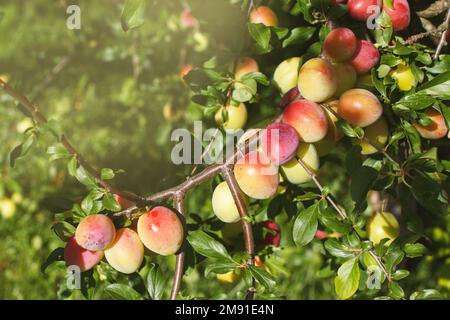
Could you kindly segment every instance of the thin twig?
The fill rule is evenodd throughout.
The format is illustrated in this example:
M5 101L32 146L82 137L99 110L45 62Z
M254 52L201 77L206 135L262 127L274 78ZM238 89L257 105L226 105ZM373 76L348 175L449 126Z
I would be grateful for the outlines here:
M176 259L175 273L174 274L173 283L171 293L171 300L176 300L178 294L181 288L181 284L184 271L185 251L183 250L177 254ZM186 194L182 191L175 193L174 200L174 206L177 211L183 216L183 224L185 227L184 198Z
M58 140L71 155L76 158L80 165L96 178L97 182L105 189L135 203L141 203L145 201L145 199L131 192L120 190L114 187L106 181L102 179L100 174L97 169L92 166L89 162L85 160L82 156L73 146L65 135L61 135ZM39 124L44 124L48 123L47 119L40 111L37 106L33 105L26 97L18 92L1 79L0 80L0 87L2 87L6 93L12 97L20 103L33 117Z
M447 11L446 17L444 22L443 24L442 33L437 47L434 56L434 60L437 60L439 56L442 49L446 43L446 34L449 26L450 20L450 7Z

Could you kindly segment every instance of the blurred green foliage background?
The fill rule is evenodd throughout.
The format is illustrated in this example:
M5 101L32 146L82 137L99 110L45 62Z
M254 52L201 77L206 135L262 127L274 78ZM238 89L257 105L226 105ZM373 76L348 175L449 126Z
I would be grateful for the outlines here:
M217 0L189 1L192 10L202 27L196 31L179 25L184 3L178 0L152 0L147 10L145 23L141 28L125 33L121 27L120 18L124 0L95 1L3 0L0 4L0 76L28 97L51 119L55 120L87 160L97 166L126 170L114 182L123 189L147 195L180 182L192 168L172 165L170 159L170 133L173 128L190 127L194 120L203 119L202 110L190 101L188 89L179 78L179 70L184 64L200 65L214 56L222 64L246 53L246 16L239 6ZM80 294L71 294L64 289L64 264L54 264L41 274L40 267L50 252L63 244L51 230L54 214L69 209L73 203L82 199L85 191L74 179L68 176L63 161L50 161L46 150L53 142L50 136L43 139L11 168L9 158L10 151L22 141L24 131L32 124L9 97L0 92L0 199L10 200L9 205L16 206L15 214L0 216L0 299L36 299L81 298ZM288 248L279 251L265 262L278 277L279 290L290 299L331 299L335 297L332 286L333 273L322 254L324 250L319 241L305 248ZM438 288L448 295L450 289L448 248L449 236L445 229L432 229L429 235L443 245L431 250L428 257L419 263L411 262L413 277L408 278L406 289ZM243 282L227 285L206 279L201 271L189 270L185 279L184 296L207 298L240 298L244 288ZM337 151L331 155L321 173L331 190L342 190L346 185L342 155ZM207 219L213 216L209 199L212 187L209 183L188 195L188 211ZM264 98L274 96L269 88L257 108L250 107L250 126L276 113L273 100ZM67 30L66 25L68 4L78 4L81 8L81 30ZM276 54L262 59L263 71L269 76L277 63L285 57ZM174 266L174 258L157 259L170 282ZM295 18L285 19L285 24L295 24ZM267 216L267 205L257 210ZM231 247L239 248L241 241L239 237ZM282 237L284 245L291 242L286 235ZM216 221L212 228L224 227ZM212 123L210 119L205 119L205 127ZM293 52L285 50L283 54L287 56ZM283 224L283 214L277 219ZM137 279L121 279L129 282Z

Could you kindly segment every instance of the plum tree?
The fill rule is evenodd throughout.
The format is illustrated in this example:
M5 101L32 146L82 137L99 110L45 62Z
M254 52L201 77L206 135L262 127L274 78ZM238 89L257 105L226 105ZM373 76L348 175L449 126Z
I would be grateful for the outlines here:
M243 76L250 73L257 72L259 71L259 67L257 62L253 58L247 57L246 57L239 59L239 60L236 65L235 72L235 78L236 80L240 80Z
M79 224L76 229L75 236L76 241L82 248L93 251L99 251L103 250L109 246L115 237L115 227L111 219L105 215L101 214L96 214L94 215L90 215L84 218Z
M377 97L369 91L364 89L351 89L344 93L340 98L338 108L338 114L350 123L356 126L365 127L370 125L379 119L383 112L383 108Z
M398 88L402 91L408 91L410 90L417 85L417 81L412 71L411 67L403 63L397 66L396 69L390 72L391 77L395 79L397 83Z
M321 140L315 143L313 143L320 157L322 157L330 153L333 149L338 141L342 138L342 134L340 130L337 126L338 119L335 114L330 111L326 108L324 108L328 123L327 135ZM338 105L340 100L332 100L334 101L327 102L328 106L335 112L337 112Z
M285 109L282 116L282 122L293 127L297 132L301 141L311 143L322 140L326 136L328 128L328 122L325 113L319 105L311 101L300 99L302 100L297 100L288 105Z
M364 155L368 155L373 154L377 152L385 146L388 140L389 134L388 125L384 117L382 116L374 123L365 128L365 132L364 139L360 140L359 143L362 149L361 153Z
M158 254L165 256L175 254L182 246L184 239L184 230L183 225L178 215L173 211L164 207L158 206L145 213L139 217L137 229L138 230L138 234L143 244L150 250Z
M215 118L217 124L223 126L227 130L233 131L235 130L244 128L247 121L248 115L247 109L244 103L240 103L237 107L230 104L222 108L216 113ZM224 121L224 112L226 116Z
M270 125L263 131L263 135L261 138L261 146L264 153L269 157L273 164L278 166L291 160L295 155L300 142L296 130L290 125L283 123L275 123Z
M337 78L337 88L335 94L336 97L340 97L344 92L353 88L354 88L357 80L357 75L355 70L351 64L347 63L337 63L333 65L335 69Z
M378 0L348 0L347 6L348 8L349 15L354 19L362 22L367 21L367 20L374 12L375 11L371 10L371 6L378 6Z
M277 86L280 90L283 95L293 88L297 86L298 80L299 71L302 61L302 57L294 57L283 61L279 64L275 70L274 75L274 81Z
M413 124L421 136L426 139L435 140L443 138L447 135L448 129L446 126L444 117L441 113L433 108L428 108L424 113L431 121L431 123L425 126L418 123Z
M221 182L215 189L213 193L212 200L212 205L214 213L220 220L226 223L234 223L240 220L240 215L235 203L231 192L226 182ZM245 195L242 195L244 199L245 199Z
M281 167L284 174L288 181L293 184L301 184L307 182L311 180L311 176L307 172L295 158L289 162L285 164ZM314 145L312 144L302 143L299 147L297 153L297 157L303 161L309 169L313 172L317 172L320 166L319 156Z
M364 40L358 40L357 48L355 54L351 60L349 61L350 63L358 74L363 74L368 72L374 67L378 64L380 58L380 54L377 48L370 41Z
M357 47L357 39L353 31L348 28L342 27L333 30L329 33L325 39L323 46L323 50L325 55L331 59L337 62L342 62L347 61L353 57L356 51Z
M248 153L242 158L238 160L234 168L234 175L241 190L248 196L257 199L267 199L273 196L276 192L278 187L279 181L278 167L271 163L267 157L261 152L253 151Z
M392 213L386 212L375 212L370 217L367 222L367 230L369 239L375 244L380 244L381 240L386 238L390 240L385 244L389 245L394 239L398 237L400 228L399 229L399 224L396 218Z
M394 30L399 31L405 30L409 26L410 22L410 8L407 0L383 0L383 11L387 13L390 16Z
M302 96L306 99L315 102L322 102L332 97L336 93L337 85L337 79L335 70L331 64L331 63L324 59L320 58L313 58L304 63L300 70L298 78L298 88Z
M108 262L113 268L122 273L129 274L137 271L143 262L144 256L144 247L137 233L129 228L122 228L117 231L116 236L112 244L104 251L105 257Z
M266 6L260 6L258 7L253 9L250 13L250 22L255 24L260 23L266 25L264 26L276 27L278 24L278 19L276 15L273 11L273 10Z
M67 266L75 265L79 267L82 272L92 269L96 265L102 260L104 255L103 251L93 251L87 250L78 245L77 240L76 242L75 237L71 237L67 242L64 251L64 259Z

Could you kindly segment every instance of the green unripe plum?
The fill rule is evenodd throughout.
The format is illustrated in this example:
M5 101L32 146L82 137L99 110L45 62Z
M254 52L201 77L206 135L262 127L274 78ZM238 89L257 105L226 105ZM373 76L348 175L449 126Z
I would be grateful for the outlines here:
M235 130L244 128L247 121L248 116L247 109L244 103L241 103L237 106L228 105L221 109L216 113L215 118L217 124L223 126L227 130ZM224 121L223 112L225 111L227 115L226 121Z
M288 181L293 184L300 184L305 183L311 180L311 177L296 159L294 159L289 162L281 167ZM313 144L301 143L297 153L297 157L302 160L311 171L315 173L320 168L320 163L319 156L314 145Z
M152 209L139 217L137 229L139 236L143 244L150 250L158 254L165 256L175 254L182 246L184 239L184 230L182 222L176 213L167 208L158 206Z
M377 152L385 146L388 140L389 132L387 123L384 117L380 117L376 122L369 126L365 128L365 134L364 136L369 142L362 140L359 143L362 149L361 153L364 155L368 155L373 154Z
M324 59L320 58L314 58L307 61L300 69L298 80L298 88L302 96L306 99L315 102L323 102L332 97L336 93L337 87L337 78L335 70L331 64L331 63Z
M87 250L78 245L75 237L71 237L68 241L64 250L64 259L67 266L72 266L74 265L79 267L82 272L92 269L96 265L101 261L104 255L103 251L93 251Z
M262 152L254 151L249 153L237 161L234 170L234 174L240 188L246 195L255 199L267 199L273 196L277 191L279 180L278 167L272 164L266 156Z
M337 63L333 65L335 69L337 77L337 87L335 95L336 97L340 97L343 93L355 87L357 79L357 75L355 70L350 64L346 63Z
M351 124L360 127L366 127L374 123L381 117L383 110L381 103L375 95L369 91L364 89L352 89L345 92L340 98L338 108L338 114Z
M3 218L8 219L12 218L15 215L16 211L16 204L12 199L4 198L0 200L0 212L3 217Z
M76 229L75 236L76 241L82 248L93 251L99 251L103 250L109 246L115 237L115 227L111 219L105 215L101 214L96 214L94 215L90 215L84 218L79 224Z
M302 57L295 57L285 60L279 64L274 73L274 81L277 86L280 90L283 95L293 88L297 86L298 80L299 71L302 61Z
M396 218L392 213L386 212L376 212L368 219L367 226L367 230L369 239L376 245L380 243L383 238L391 239L385 244L389 245L394 239L398 237L399 233L399 224Z
M104 252L107 261L114 269L122 273L129 274L136 272L142 264L144 256L144 247L137 233L131 229L125 228L117 230L116 236L112 244Z
M231 192L226 182L222 182L214 190L212 198L212 202L213 210L218 219L226 223L234 223L240 220L240 216L233 197ZM245 200L245 195L242 195L244 198Z

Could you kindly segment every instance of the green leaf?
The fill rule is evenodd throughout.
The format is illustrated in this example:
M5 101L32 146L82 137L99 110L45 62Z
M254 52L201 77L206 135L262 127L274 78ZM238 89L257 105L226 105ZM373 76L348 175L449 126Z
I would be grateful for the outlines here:
M268 272L265 269L253 266L249 266L248 269L251 275L262 285L267 289L272 289L276 286L276 282L273 276Z
M47 268L53 263L59 261L64 261L64 248L57 248L51 252L44 263L41 266L41 272L44 273Z
M205 269L205 276L207 276L212 273L217 274L223 274L232 271L238 267L240 265L235 262L228 259L218 259L213 261L209 261L209 262Z
M270 82L266 75L260 72L250 72L252 73L248 73L243 76L242 76L241 80L243 81L252 79L256 81L261 84L266 86L270 84Z
M437 76L430 81L419 87L417 91L426 93L426 94L438 97L444 100L450 100L450 70Z
M359 286L360 275L360 271L358 263L358 258L354 258L349 260L342 265L338 270L338 272L334 282L335 284L335 290L338 297L343 300L347 299L353 296L357 290Z
M109 193L106 193L103 199L102 203L104 207L105 208L110 211L115 212L117 212L121 210L121 206L120 205L116 200L113 194Z
M220 259L225 259L232 260L231 256L228 253L225 247L219 242L201 230L192 231L188 234L187 239L190 244L196 252L204 256L209 258Z
M117 284L111 284L107 286L104 290L104 291L109 298L113 300L142 300L142 298L140 294L132 288L126 285L115 283Z
M326 250L332 255L336 257L343 258L349 258L354 257L354 253L353 252L348 250L345 246L336 239L329 239L325 241L324 245Z
M79 166L76 171L76 175L75 176L78 181L87 187L93 189L91 188L96 188L96 185L95 178L81 166Z
M392 278L397 281L402 279L408 277L410 273L408 270L403 269L399 269L394 273L392 274Z
M146 0L126 0L126 1L121 17L121 22L122 28L125 32L131 29L136 28L140 26L144 23L144 16Z
M62 222L55 223L52 227L53 230L60 239L66 242L75 234L75 227L71 224L65 221L60 221Z
M296 219L294 223L293 230L293 239L297 246L304 246L313 240L315 234L317 230L318 224L319 208L320 202L318 202L300 212Z
M406 254L407 257L410 258L414 258L422 256L427 252L427 248L422 244L420 243L417 243L413 244L405 244L403 249Z
M405 255L403 251L398 248L392 247L390 247L388 251L384 257L385 263L386 268L388 272L392 272L395 267L396 266L402 261Z
M103 168L101 171L101 179L104 180L110 180L114 178L115 174L113 170L108 168Z
M443 297L441 293L437 290L433 289L426 289L418 291L417 291L412 294L411 293L410 300L439 300L443 299Z
M400 285L396 282L390 282L388 286L389 292L389 296L390 296L395 299L400 299L404 298L405 295L403 290Z
M288 37L284 40L282 44L283 48L287 47L291 45L295 45L302 46L306 44L306 42L310 40L314 33L315 33L316 29L315 27L300 27L292 29Z
M272 50L272 46L270 44L271 36L271 32L270 27L268 27L263 24L257 23L259 24L249 23L248 26L249 32L252 37L256 42L258 49L258 53L266 53L271 51Z
M328 19L331 20L337 20L346 15L348 11L348 9L347 5L343 4L335 4L337 5L333 5L328 12Z
M147 278L147 290L151 299L154 300L159 300L163 299L164 292L166 284L166 281L163 276L159 268L159 265L155 263L151 263L150 265L149 272Z
M375 181L378 176L378 171L371 167L366 166L362 166L354 172L351 176L351 193L352 199L356 204L359 208L366 200L368 192L372 187Z

